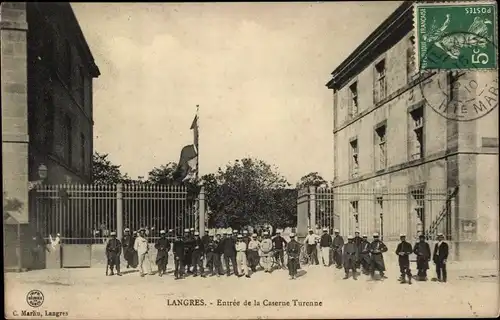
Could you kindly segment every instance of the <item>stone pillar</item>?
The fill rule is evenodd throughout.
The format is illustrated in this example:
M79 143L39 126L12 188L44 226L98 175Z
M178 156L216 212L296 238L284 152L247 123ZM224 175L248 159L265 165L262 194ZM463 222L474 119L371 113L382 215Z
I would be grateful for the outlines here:
M316 188L312 185L309 189L309 203L310 221L310 225L309 227L314 230L315 233L316 231L316 192Z
M28 134L27 113L27 33L26 2L2 2L0 6L0 35L1 47L0 55L2 124L3 190L7 197L22 202L22 207L14 213L17 223L23 224L16 229L24 229L29 222L28 205L28 145L29 139ZM16 246L16 261L5 261L6 264L17 265L18 270L23 268L23 254L25 250L21 246L22 238L15 242L6 245Z

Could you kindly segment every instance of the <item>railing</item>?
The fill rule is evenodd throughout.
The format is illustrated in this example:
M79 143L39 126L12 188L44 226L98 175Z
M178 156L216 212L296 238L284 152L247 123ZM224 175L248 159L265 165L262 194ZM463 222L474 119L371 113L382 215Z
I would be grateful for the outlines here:
M442 210L436 218L430 225L428 231L427 229L426 235L430 238L435 238L439 231L440 227L442 227L441 223L445 220L445 227L444 225L445 232L444 232L446 240L451 240L451 215L452 213L450 209L450 203L456 196L460 187L456 186L453 190L448 196Z

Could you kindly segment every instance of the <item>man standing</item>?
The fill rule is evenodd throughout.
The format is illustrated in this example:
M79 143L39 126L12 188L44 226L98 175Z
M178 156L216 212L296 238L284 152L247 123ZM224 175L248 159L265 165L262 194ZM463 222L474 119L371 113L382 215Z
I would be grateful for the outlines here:
M238 272L236 260L236 240L235 236L228 236L224 241L224 257L226 269L226 275L230 277L230 270L229 263L231 262L233 269L234 275L238 276ZM234 231L233 234L237 234Z
M248 278L250 278L250 275L248 270L246 253L247 249L247 246L243 240L243 236L238 234L237 238L236 251L236 257L238 268L238 276L242 278L243 274Z
M363 273L366 275L368 275L370 271L371 261L370 253L369 250L369 246L370 244L366 235L362 235L362 241L360 245L359 258Z
M258 266L260 257L259 256L260 243L257 239L257 234L253 233L252 238L249 242L247 247L247 251L248 261L250 269L254 272L256 272L256 267Z
M209 231L207 230L205 230L205 234L202 237L203 246L205 249L206 251L208 243L210 240ZM208 263L208 259L206 259L206 252L203 252L203 253L205 257L204 262L205 260L206 268L208 269L209 267Z
M111 232L111 238L107 243L106 248L106 252L108 263L110 270L110 276L114 275L113 269L116 265L117 275L121 277L120 268L120 258L122 246L121 242L117 239L116 238L116 232Z
M410 265L409 256L413 251L411 244L406 241L406 235L401 233L400 238L401 242L397 245L396 253L398 256L398 260L400 268L401 277L400 278L400 283L406 283L405 279L405 275L408 276L408 283L411 284L412 277L411 272Z
M125 227L124 231L124 235L122 238L123 256L127 263L127 268L130 268L131 265L133 265L133 261L134 249L133 250L134 242L133 244L134 239L133 238L130 234L130 229Z
M168 253L170 250L171 243L170 242L166 236L166 234L165 230L161 230L160 233L160 237L157 241L155 245L155 247L157 250L156 263L158 267L158 274L161 278L163 274L166 274L167 267L168 261Z
M195 232L194 234L193 247L192 257L193 271L195 277L198 276L198 268L200 269L200 273L202 277L205 277L204 272L203 262L204 256L204 245L202 240L199 236L199 232Z
M176 280L179 279L183 278L184 274L184 270L185 250L185 245L183 240L181 236L177 235L175 241L174 239L173 248L174 260L175 264L175 268L174 275Z
M263 232L264 239L262 240L260 244L261 254L261 262L265 272L267 273L271 273L272 265L272 255L271 257L272 252L273 244L268 232L266 231L267 232Z
M224 274L224 272L222 268L222 258L224 251L224 238L221 239L221 235L217 233L215 242L214 259L214 267L218 277ZM225 234L225 232L223 232L223 237Z
M369 248L369 252L370 250L372 264L371 269L371 278L374 279L375 270L379 272L382 278L388 278L384 275L385 269L385 265L383 255L388 250L386 245L379 239L379 234L374 232L373 237L373 242L370 243Z
M284 251L286 248L287 243L285 239L281 236L281 231L277 231L275 236L273 240L272 238L273 245L274 251L275 249L274 255L275 259L279 262L282 269L284 269L285 268L284 263Z
M309 263L314 263L315 265L319 265L319 263L317 255L317 235L313 234L313 230L309 228L308 232L310 233L305 237L304 243L306 246L306 252L310 259Z
M356 264L358 253L358 251L359 247L354 243L354 239L352 235L348 235L348 243L344 246L343 255L344 268L345 272L345 277L342 279L348 279L349 277L349 271L352 270L353 278L355 280L357 280L356 271Z
M341 269L342 267L342 252L344 244L344 241L342 236L340 236L338 228L334 230L335 235L333 239L333 256L337 269Z
M144 263L146 263L149 274L152 275L151 260L150 262L149 249L148 241L145 237L145 229L141 228L138 236L135 240L134 246L134 250L137 251L139 259L140 276L143 277L145 276L144 269Z
M214 270L218 272L219 270L216 268L219 267L213 264L217 263L215 261L216 256L217 256L215 252L216 248L216 244L213 238L214 237L210 235L207 243L205 244L204 245L206 257L206 266L208 270L211 274L211 276L215 276L215 274Z
M194 245L194 237L193 232L194 234L194 228L192 233L190 229L187 228L183 231L185 232L184 239L184 243L185 257L184 262L186 266L187 270L187 274L191 274L192 273L191 269L192 263L192 256Z
M323 264L326 268L330 266L330 249L333 243L333 240L331 236L328 232L328 228L323 228L323 233L320 239L321 254L322 256Z
M359 253L361 250L361 248L362 238L361 238L359 230L357 230L355 231L354 242L357 247ZM360 268L360 262L358 258L355 263L356 270Z
M435 244L433 256L433 261L436 266L436 270L437 278L439 282L447 282L447 274L446 265L449 252L449 248L447 243L443 241L444 237L442 233L438 233L438 242Z
M420 233L419 238L420 241L415 244L413 253L417 255L417 268L418 272L417 276L418 281L427 281L427 271L429 268L429 263L431 255L431 250L429 244L425 240L425 235Z
M290 278L291 279L296 279L297 275L297 271L299 266L300 244L296 241L294 232L290 234L290 239L291 239L287 246L288 262L288 267Z

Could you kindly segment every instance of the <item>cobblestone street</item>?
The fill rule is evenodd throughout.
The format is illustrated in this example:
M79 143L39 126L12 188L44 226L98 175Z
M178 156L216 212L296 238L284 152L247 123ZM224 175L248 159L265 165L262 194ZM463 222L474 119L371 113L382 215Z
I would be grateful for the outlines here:
M176 281L171 273L161 279L156 275L142 278L130 269L123 277L104 277L105 268L44 270L21 273L6 274L6 315L15 318L14 313L21 314L22 310L33 311L26 303L26 294L33 289L41 290L45 298L44 304L37 309L43 316L46 312L68 312L67 318L104 318L109 319L126 318L135 319L184 318L264 318L363 317L490 317L498 315L498 274L493 263L481 269L465 269L459 265L449 264L449 283L427 282L414 282L411 286L397 282L398 273L392 264L388 266L387 279L383 281L371 281L364 275L359 276L357 282L352 279L342 280L344 272L331 267L314 266L302 268L300 277L294 281L288 279L287 271L279 270L269 274L258 272L250 279L231 277L188 278ZM174 306L176 299L203 299L203 306ZM265 306L266 300L276 302L288 302L291 306ZM316 306L298 306L298 301L322 303ZM239 301L239 306L217 306L219 299L227 305ZM253 306L243 306L245 300L249 300ZM260 302L260 306L254 306L254 300ZM435 275L432 270L428 276Z

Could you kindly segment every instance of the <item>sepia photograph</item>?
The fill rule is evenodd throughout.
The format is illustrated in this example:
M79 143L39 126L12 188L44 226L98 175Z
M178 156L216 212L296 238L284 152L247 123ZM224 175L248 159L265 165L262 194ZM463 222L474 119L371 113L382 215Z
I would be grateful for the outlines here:
M490 318L500 317L499 244L498 9L496 1L190 2L28 2L6 1L0 3L0 67L2 127L4 314L5 319L257 319Z

